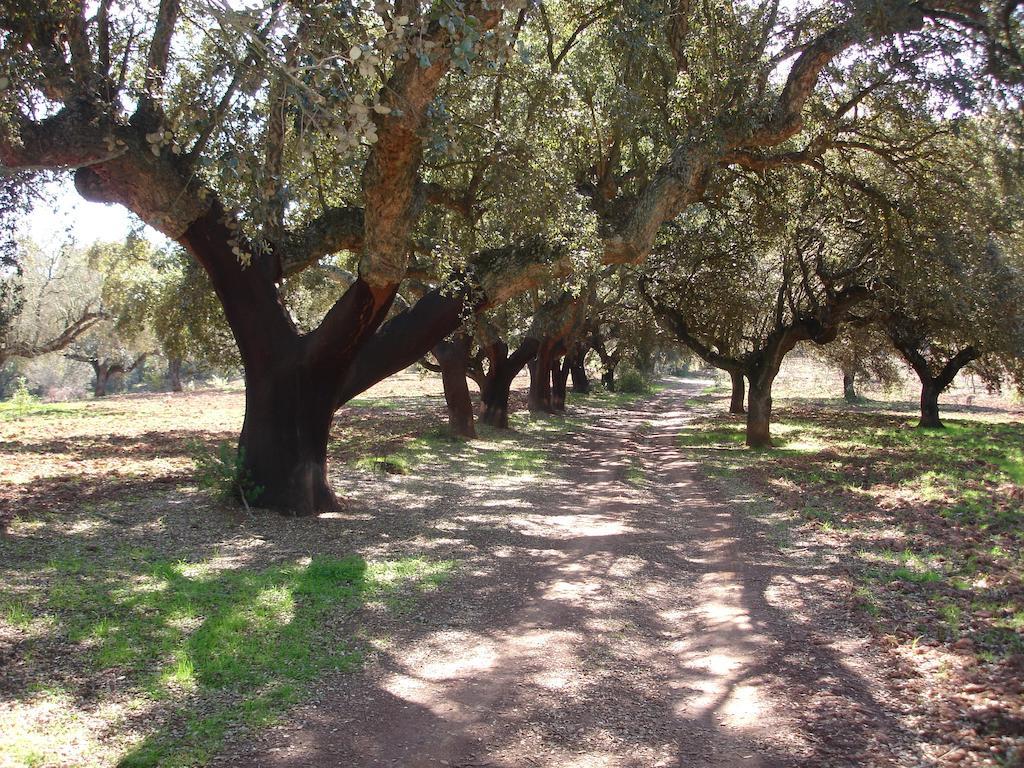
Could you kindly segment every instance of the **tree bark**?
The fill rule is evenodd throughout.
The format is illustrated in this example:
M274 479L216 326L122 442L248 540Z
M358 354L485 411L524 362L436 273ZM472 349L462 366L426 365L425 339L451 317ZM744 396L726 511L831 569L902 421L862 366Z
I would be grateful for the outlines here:
M552 393L552 377L554 361L554 350L549 343L542 342L534 360L530 362L530 385L528 397L528 407L531 412L553 412Z
M940 421L938 399L942 389L939 382L933 378L922 380L920 400L920 414L919 427L942 429L945 425Z
M296 515L306 515L335 510L337 503L326 476L326 452L334 410L334 389L306 365L297 362L278 366L272 371L258 374L246 371L246 411L239 443L240 463L244 469L243 481L258 487L258 493L247 493L247 500L261 506L290 512Z
M734 414L743 414L747 412L744 407L745 391L745 380L742 372L730 371L731 385L731 395L729 413Z
M606 367L601 376L601 382L609 392L615 392L615 366L610 367Z
M854 403L859 400L856 390L855 382L856 374L854 370L847 368L843 370L843 387L844 399L849 403Z
M171 391L176 392L183 392L182 373L183 362L181 358L175 357L168 359L168 381Z
M472 338L463 332L456 335L453 339L440 342L433 347L433 353L440 366L445 399L447 404L450 430L454 436L472 439L476 437L474 422L473 406L467 382L467 372Z
M91 363L95 374L94 389L94 397L98 398L107 396L111 390L111 379L114 374L114 370L107 364L96 362Z
M746 445L755 448L771 447L772 443L770 433L770 427L772 406L771 387L772 382L762 383L755 383L755 378L751 378L749 391L746 427Z
M584 342L577 342L566 356L566 361L571 379L572 385L572 392L580 394L588 394L590 391L590 385L585 366L585 359L589 348Z
M571 387L573 392L580 394L588 394L591 390L590 382L586 372L585 366L582 360L578 359L570 365Z
M481 389L481 399L484 406L481 421L492 426L504 429L508 428L509 403L511 384L518 374L537 353L539 343L538 339L527 337L510 356L504 342L498 341L488 345L486 349L489 365L484 385Z
M551 404L553 412L559 413L565 411L567 386L570 370L570 364L567 356L560 365L555 361L552 370L552 387Z

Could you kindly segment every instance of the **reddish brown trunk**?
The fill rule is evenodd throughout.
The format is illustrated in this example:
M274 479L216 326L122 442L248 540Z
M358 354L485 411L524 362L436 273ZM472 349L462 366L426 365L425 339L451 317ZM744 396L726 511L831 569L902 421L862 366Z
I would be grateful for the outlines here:
M748 404L746 428L746 445L756 448L770 447L772 443L770 433L770 426L772 406L771 389L770 383L765 387L757 387L752 379L748 397Z
M500 341L490 345L487 350L489 365L484 385L481 390L483 409L481 420L485 423L498 428L508 428L509 403L511 383L531 358L536 354L539 344L536 339L526 338L511 356L507 354L507 345Z
M553 366L552 373L552 395L551 404L553 412L565 412L567 383L570 371L570 365L567 358L558 366L557 359Z
M433 353L441 368L443 388L448 409L449 427L453 435L470 439L476 437L473 416L473 407L467 382L467 372L472 339L468 334L459 333L452 339L438 343L433 349Z
M300 360L299 354L285 358L274 371L262 374L246 373L246 411L239 444L240 456L246 482L258 487L258 493L247 494L248 500L260 506L305 515L335 510L336 501L326 476L326 452L334 409L334 388Z
M174 358L168 359L168 381L171 391L176 392L183 392L182 375L182 369L183 363L181 358Z
M730 371L731 385L731 395L729 412L733 414L743 414L746 412L744 407L745 393L745 381L743 373L740 372Z
M282 306L267 265L260 260L244 268L228 247L232 234L223 221L223 213L217 209L195 221L181 240L206 270L219 297L242 356L246 377L246 411L238 447L244 483L259 489L259 494L246 494L261 506L299 515L335 510L337 504L326 477L326 450L334 412L340 403L339 390L355 359L385 315L393 297L393 289L374 289L359 279L332 308L316 331L300 338Z
M922 386L920 398L920 413L919 428L928 428L943 429L944 425L940 418L938 399L942 389L934 378L922 382Z

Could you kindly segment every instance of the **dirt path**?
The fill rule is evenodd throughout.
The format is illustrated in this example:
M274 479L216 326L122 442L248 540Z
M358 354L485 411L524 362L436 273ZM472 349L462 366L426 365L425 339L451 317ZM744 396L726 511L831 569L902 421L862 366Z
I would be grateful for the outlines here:
M467 482L452 478L445 488L404 488L406 496L453 507L445 517L412 512L396 536L438 548L440 542L465 564L460 579L426 604L420 622L411 621L361 674L344 677L259 742L237 747L222 764L245 766L767 766L916 765L883 682L871 675L880 664L833 597L841 577L824 552L783 557L772 543L771 531L734 500L725 503L675 447L675 436L690 416L684 402L700 389L696 383L679 382L635 409L607 414L558 452L565 464L554 477L526 484Z

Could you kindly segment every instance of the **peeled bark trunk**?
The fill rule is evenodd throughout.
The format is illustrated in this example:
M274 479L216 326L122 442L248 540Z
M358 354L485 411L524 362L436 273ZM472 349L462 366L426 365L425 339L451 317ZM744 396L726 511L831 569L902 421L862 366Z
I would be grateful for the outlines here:
M454 436L470 439L475 438L473 406L467 382L467 371L472 338L466 334L460 333L453 340L439 342L433 349L433 354L440 364L444 394L448 409L449 427Z
M488 346L486 351L489 363L484 385L481 389L481 399L484 406L481 421L491 426L503 429L508 429L509 401L512 382L519 373L536 354L540 342L534 338L526 338L510 356L505 342L497 342Z
M928 381L923 381L920 398L920 413L919 428L944 428L944 424L940 421L938 399L942 389L937 381L933 379Z
M850 369L843 369L843 387L844 399L849 403L855 403L859 399L856 391L855 382L856 372Z
M557 363L553 366L552 375L553 380L552 385L551 405L554 412L564 412L565 408L567 384L570 370L571 369L567 358L560 366Z
M481 393L483 411L481 415L481 421L491 426L503 429L508 428L509 403L512 377L504 377L492 379Z
M772 406L771 389L771 384L757 386L752 379L748 397L748 405L746 427L746 445L755 448L769 447L772 445L770 433L770 426Z
M358 279L330 310L317 330L300 337L285 309L273 281L272 265L258 259L244 267L230 249L234 232L228 226L222 210L216 207L191 224L180 240L204 267L219 298L243 359L246 379L246 411L238 446L242 485L258 486L260 493L246 496L260 506L299 515L336 510L336 501L326 479L326 449L334 411L343 400L339 389L352 369L371 370L374 360L353 364L385 316L395 291L387 286L374 287ZM454 328L447 329L419 352L418 358Z
M615 391L615 367L608 367L602 372L601 379L602 383L608 391L613 392Z
M566 361L571 379L572 385L572 392L580 394L588 394L590 391L590 385L585 366L585 361L589 347L582 343L577 343L574 347L571 353L567 354Z
M923 340L905 333L900 326L888 328L890 337L897 349L918 375L921 385L920 408L921 414L919 424L919 428L944 428L939 416L938 397L945 389L951 385L956 376L963 368L981 357L981 351L971 344L963 348L947 360L936 376L922 349L926 346Z
M244 468L240 483L245 488L247 502L300 515L336 510L337 503L326 476L326 452L334 410L334 397L331 386L327 385L304 365L280 365L274 372L258 375L246 373L246 412L239 443L240 463Z
M182 375L182 371L183 361L179 358L168 358L168 373L167 373L169 388L174 392L183 392Z
M90 361L90 364L93 368L95 376L94 387L94 396L98 398L108 396L117 386L119 377L123 376L125 370L122 364L117 363Z
M114 373L109 366L102 364L94 364L93 365L95 375L94 388L94 396L98 398L107 396L111 390Z
M530 374L530 385L528 399L528 407L531 412L553 412L552 393L552 373L554 361L554 353L550 346L542 343L536 358L529 364Z
M744 406L745 392L745 381L743 373L730 371L731 385L731 396L729 412L733 414L742 414L746 413Z

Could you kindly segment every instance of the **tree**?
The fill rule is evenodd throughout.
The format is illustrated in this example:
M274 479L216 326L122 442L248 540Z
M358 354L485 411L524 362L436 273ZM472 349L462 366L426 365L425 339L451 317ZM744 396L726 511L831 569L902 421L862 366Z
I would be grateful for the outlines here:
M47 1L9 8L0 19L2 86L0 160L10 168L75 169L75 186L86 199L123 205L187 249L209 276L233 333L246 374L246 416L240 440L246 470L264 490L259 503L306 513L334 507L325 469L327 436L334 411L362 389L414 361L457 328L466 302L477 308L498 303L561 269L567 254L615 263L641 263L655 243L659 229L699 200L722 166L779 164L816 150L787 145L803 138L804 114L823 76L840 81L859 66L915 72L919 86L953 81L959 93L974 58L956 55L965 47L984 45L992 69L1013 82L1020 13L1014 5L975 5L956 0L896 1L783 13L774 1L743 9L724 3L553 4L529 15L523 3L377 4L372 11L347 1L300 6L276 2L233 8L197 1L182 25L180 0L161 0L139 11L101 0L91 16L84 4ZM471 215L451 229L466 280L437 289L385 322L425 212L437 206ZM357 278L312 330L300 332L287 310L282 286L303 269L345 249L358 255ZM517 167L549 181L527 196L520 185L481 190L476 179L504 180ZM547 201L555 226L543 230L547 247L532 246L524 231ZM856 101L827 115L839 127L822 141L834 143ZM583 191L600 226L592 226L572 188ZM928 65L946 52L955 77ZM464 173L465 188L446 186ZM525 56L508 55L521 40ZM485 198L489 215L474 207Z
M89 200L123 204L150 225L182 244L206 271L221 302L246 370L246 416L240 440L247 472L264 488L261 504L308 513L334 507L325 472L327 435L334 410L367 386L416 359L457 326L462 302L460 291L433 292L381 328L407 265L411 235L428 190L419 179L433 100L452 66L466 69L483 45L500 49L506 32L495 34L503 9L484 2L429 14L417 4L379 14L348 7L301 10L287 4L230 11L214 4L197 6L190 27L182 26L178 0L163 0L150 12L135 17L106 1L88 18L84 6L56 3L14 8L3 17L6 67L16 74L6 86L6 123L0 155L8 167L75 167L75 187ZM358 278L311 332L301 334L281 301L280 282L344 247L359 252ZM308 171L322 161L340 178L358 181L336 182L330 201L313 190L334 180ZM295 216L288 217L290 196L304 186L314 192L309 198L298 197ZM188 58L175 56L174 38L198 51ZM34 119L36 104L48 104L46 118ZM338 202L361 197L361 206Z
M22 241L10 256L0 299L0 368L12 357L35 358L65 349L107 317L101 308L98 281L89 271L83 254L70 246L47 251L28 241Z
M939 137L934 152L916 162L915 172L894 179L891 169L877 169L875 183L889 195L889 226L879 232L878 246L886 254L873 316L894 347L921 380L920 427L942 428L937 399L964 367L973 366L991 386L998 387L1008 375L1020 384L1021 362L1024 358L1024 271L1021 259L1022 227L1019 155L995 115L960 123L955 131Z
M838 369L842 376L843 397L849 403L856 403L862 400L856 382L871 379L889 387L900 381L898 365L894 358L889 340L877 325L864 321L855 321L843 327L837 339L832 343L814 348L818 357L826 363Z
M749 178L724 197L666 238L665 250L657 255L640 284L645 299L675 337L712 365L747 378L749 385L745 443L752 447L769 447L773 384L785 356L802 340L822 344L833 342L854 307L868 299L876 266L858 231L872 215L872 208L863 205L858 212L856 198L824 195L817 179L787 175L775 183ZM753 227L738 213L756 207Z

